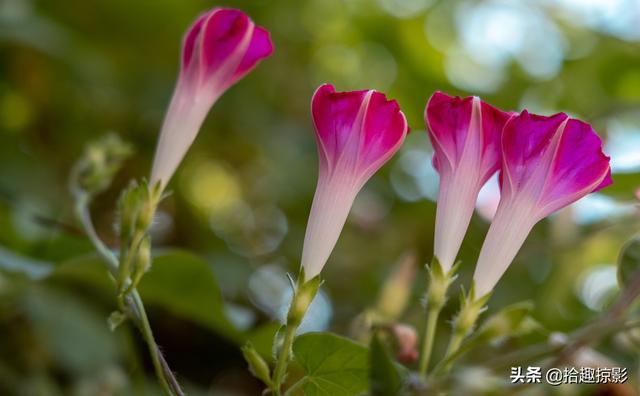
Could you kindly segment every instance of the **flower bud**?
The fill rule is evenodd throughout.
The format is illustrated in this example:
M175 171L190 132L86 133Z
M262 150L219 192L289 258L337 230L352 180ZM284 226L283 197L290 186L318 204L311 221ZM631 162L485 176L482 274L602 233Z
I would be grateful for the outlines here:
M258 26L245 14L241 10L224 8L215 8L200 16L187 31L183 43L180 75L162 127L155 155L150 179L152 184L160 182L164 189L195 138L210 108L225 91L251 71L261 60L271 55L273 47L268 31Z
M122 164L133 152L131 145L122 141L117 134L109 134L101 139L91 143L87 146L83 154L74 167L72 178L73 187L76 192L83 192L90 195L95 195L105 190L111 183L117 171L121 168Z
M249 369L252 374L257 378L264 382L265 384L270 386L271 382L269 366L256 350L250 342L248 342L241 348L242 352L245 359L249 365Z
M312 99L312 114L315 126L319 157L319 176L306 230L302 255L302 265L309 280L321 272L338 240L356 195L368 180L397 152L404 140L408 131L407 121L395 100L388 100L384 94L373 90L344 92L336 92L333 86L326 84L318 88Z
M478 296L491 292L496 284L513 260L535 224L543 218L593 192L612 184L609 158L602 152L602 141L590 125L561 113L550 116L541 116L529 113L525 110L519 115L510 119L505 126L501 137L502 165L500 179L501 196L499 205L481 249L474 275L474 281Z
M449 96L441 92L435 92L428 101L425 111L425 120L434 151L433 164L440 176L434 243L434 254L438 259L444 271L448 272L454 264L459 250L473 213L480 189L499 168L501 155L500 150L500 136L505 123L513 115L493 107L476 97L461 98Z
M136 287L144 274L150 269L151 265L151 239L149 235L146 235L141 241L133 261L133 265L131 279L132 279L133 287Z

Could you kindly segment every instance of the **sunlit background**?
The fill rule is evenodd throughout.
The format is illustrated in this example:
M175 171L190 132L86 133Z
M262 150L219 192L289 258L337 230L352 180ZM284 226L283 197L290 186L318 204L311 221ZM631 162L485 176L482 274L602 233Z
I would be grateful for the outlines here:
M590 122L606 141L605 151L611 158L614 186L588 197L537 225L491 300L490 310L528 298L536 302L535 319L541 324L540 339L550 332L576 329L605 308L617 289L615 262L621 245L640 228L640 0L309 0L226 1L222 4L241 8L271 32L277 52L219 100L169 188L173 194L162 203L153 231L158 254L179 274L186 250L196 253L189 260L206 263L201 295L187 282L170 287L151 272L148 288L156 290L149 302L152 325L171 365L192 395L256 395L261 385L248 374L237 346L248 337L266 352L291 293L286 273L296 274L306 222L316 180L317 156L309 109L310 96L319 84L330 81L339 90L375 88L398 100L413 130L400 152L361 192L324 274L326 282L301 331L327 330L358 337L354 319L373 306L386 277L407 251L416 253L408 308L401 306L401 321L420 328L422 312L419 302L427 276L420 266L431 258L438 177L431 165L431 152L422 116L427 99L436 89L459 95L476 95L501 108L550 114L562 111ZM219 3L193 0L64 0L0 0L0 395L78 395L155 394L154 381L141 339L127 326L110 333L105 319L115 307L112 288L91 256L92 248L75 226L67 183L68 171L86 143L112 131L134 144L137 152L108 192L102 194L92 208L101 236L114 247L115 200L129 179L147 176L158 130L175 81L182 32L199 13ZM494 178L481 192L478 209L462 248L462 284L467 284L500 193ZM603 346L622 366L634 367L634 352L614 344ZM79 260L97 271L63 270ZM453 304L444 313L450 317L456 310Z

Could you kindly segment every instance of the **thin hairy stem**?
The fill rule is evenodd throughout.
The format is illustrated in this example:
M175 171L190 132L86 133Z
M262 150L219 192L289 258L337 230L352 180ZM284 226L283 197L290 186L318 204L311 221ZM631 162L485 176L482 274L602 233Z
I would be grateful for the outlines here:
M441 309L441 306L430 306L428 309L427 320L424 331L422 348L419 365L419 373L421 377L426 377L432 352L435 335L436 331L437 323Z
M137 290L134 287L126 299L126 307L125 311L138 329L142 335L145 341L148 346L155 372L164 393L170 396L185 396L179 384L168 365L155 341L144 306ZM89 197L83 194L76 197L76 214L79 219L86 234L105 263L113 280L117 279L119 272L119 260L115 255L104 243L97 234L89 213Z
M274 394L278 396L282 394L280 389L284 380L290 356L291 349L295 338L295 334L297 330L297 326L287 325L285 329L285 333L283 343L281 347L277 362L274 370L273 387Z

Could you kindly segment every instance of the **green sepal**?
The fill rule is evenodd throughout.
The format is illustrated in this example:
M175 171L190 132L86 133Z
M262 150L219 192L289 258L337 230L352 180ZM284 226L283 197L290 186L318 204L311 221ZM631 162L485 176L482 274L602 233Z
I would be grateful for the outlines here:
M528 333L537 327L537 323L529 316L534 308L533 302L529 301L525 301L507 306L487 319L474 334L473 338L479 342L486 342L499 341L508 337L512 337Z
M123 323L127 318L125 314L120 311L113 311L109 316L107 320L109 327L110 330L113 331Z
M134 260L133 264L133 268L131 278L132 283L130 287L131 289L136 288L142 277L151 267L151 238L149 235L145 235L141 241L138 247Z
M265 360L262 357L256 350L250 342L247 342L241 349L244 357L248 364L250 372L257 378L259 379L269 387L273 386L272 385L271 376L269 367Z
M459 266L460 262L455 263L449 271L445 273L438 259L434 256L430 265L427 265L429 280L429 284L426 296L426 303L428 308L439 309L445 304L447 292L450 286L455 280L457 276L456 273Z
M297 281L287 317L287 325L296 327L300 325L309 307L323 282L320 275L318 275L309 280L305 281L304 268L301 267L300 274Z
M460 311L454 319L452 324L454 332L459 334L465 337L472 330L480 314L486 310L486 304L491 297L491 293L488 293L476 299L475 292L475 284L472 284L470 289L466 294L463 287L460 296Z
M277 361L279 354L283 344L284 339L284 335L286 331L286 325L281 325L275 333L273 337L271 352L273 360Z

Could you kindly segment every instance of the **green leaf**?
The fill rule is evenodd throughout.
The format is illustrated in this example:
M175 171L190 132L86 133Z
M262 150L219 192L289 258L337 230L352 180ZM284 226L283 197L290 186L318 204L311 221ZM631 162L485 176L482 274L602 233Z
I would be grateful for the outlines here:
M374 396L387 396L398 395L402 389L404 378L407 373L401 366L395 363L391 356L387 347L380 338L380 334L375 333L371 340L370 349L371 368L370 369L371 393Z
M618 260L618 282L621 288L624 288L628 283L633 275L640 270L640 235L632 238L622 247Z
M261 356L266 357L264 358L272 357L272 345L276 334L281 326L279 323L271 322L253 329L246 334L247 341L251 343Z
M327 395L334 396L344 396L359 395L367 390L369 370L369 354L367 348L348 339L329 333L307 333L297 338L292 347L296 361L305 369L305 376L300 380L304 382L303 390L305 396Z
M199 257L184 251L174 250L160 255L154 259L151 269L142 279L138 288L144 302L161 306L177 316L185 317L232 339L239 340L239 333L226 318L223 308L223 298L216 279L210 265Z
M52 271L53 265L49 262L38 260L23 256L4 248L0 245L0 270L15 273L21 273L27 276L28 278L36 280L47 276Z
M24 298L23 307L28 319L33 325L34 330L38 337L61 366L74 373L90 373L100 371L117 364L123 352L118 341L118 336L110 332L106 324L105 318L100 315L95 308L76 296L63 291L39 285L30 289Z
M198 256L181 250L169 250L157 254L149 271L142 279L138 288L145 305L161 307L177 317L189 320L212 330L239 344L245 342L245 336L228 321L223 311L223 299L216 279L210 265ZM115 284L110 280L104 265L99 257L92 255L66 262L57 267L51 277L54 280L65 281L84 286L93 291L102 290L109 296L113 296Z
M485 342L503 339L506 337L513 337L525 334L535 329L536 323L531 319L530 314L533 309L533 302L529 301L524 301L515 304L509 305L487 319L473 336L474 339Z
M634 192L637 187L637 183L640 178L640 173L616 173L612 175L614 183L599 191L599 193L607 195L617 199L626 201L634 199Z

